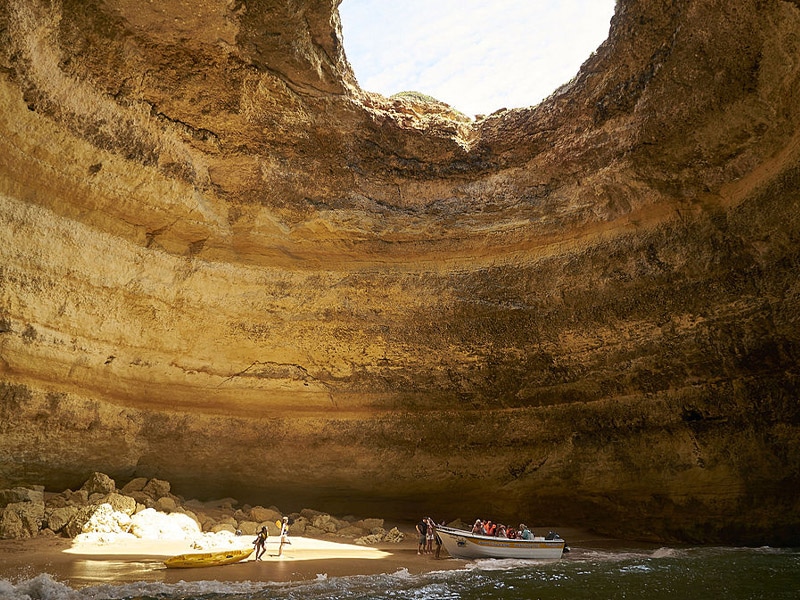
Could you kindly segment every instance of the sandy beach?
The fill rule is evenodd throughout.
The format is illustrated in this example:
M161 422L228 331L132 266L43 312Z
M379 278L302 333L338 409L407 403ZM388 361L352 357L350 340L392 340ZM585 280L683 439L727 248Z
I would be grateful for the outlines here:
M393 573L404 570L411 574L464 568L469 562L451 558L443 551L440 559L428 554L418 555L416 538L411 527L401 527L407 538L398 544L390 543L370 547L352 544L347 540L329 540L294 536L290 538L291 544L284 546L283 556L277 556L278 537L270 538L264 558L257 562L252 555L243 562L224 566L183 569L167 569L162 561L174 555L195 551L188 542L176 540L130 540L123 543L76 543L70 539L42 536L30 539L0 541L0 578L14 582L29 579L43 573L74 588L110 583L122 583L138 581L172 583L183 581L269 581L282 582L314 580L321 576L334 577ZM621 543L577 530L566 530L561 533L573 545L600 547ZM247 548L254 536L241 536L242 546Z
M119 544L75 544L72 540L55 537L0 541L0 579L19 581L44 573L74 588L113 582L118 583L138 581L173 583L180 581L216 580L221 581L276 581L281 582L311 580L323 575L330 577L387 573L405 570L413 574L438 570L462 568L467 561L452 559L444 551L441 558L417 554L416 538L409 536L401 543L370 547L339 541L324 540L295 536L283 547L283 556L278 556L278 538L270 538L264 558L257 562L254 554L240 563L222 566L184 569L167 569L163 563L164 559L183 553L196 552L188 542L165 540L134 540ZM253 536L242 536L242 547L252 547Z

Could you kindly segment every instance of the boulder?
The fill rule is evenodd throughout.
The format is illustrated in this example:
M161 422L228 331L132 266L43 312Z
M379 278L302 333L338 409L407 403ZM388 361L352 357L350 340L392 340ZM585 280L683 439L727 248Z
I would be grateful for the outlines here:
M174 512L177 512L191 517L192 519L198 521L197 516L195 512L187 509L182 506L178 505L175 510Z
M4 507L10 504L26 502L43 503L44 499L43 486L35 486L33 487L18 487L0 490L0 508Z
M211 532L216 525L217 524L216 520L211 517L207 515L203 515L200 517L198 517L198 522L202 531L205 532Z
M470 523L465 523L459 518L454 520L447 523L446 525L451 528L460 529L470 529L473 525Z
M238 528L242 534L247 535L256 535L261 528L262 527L261 523L256 522L252 521L243 521L239 523Z
M81 489L76 491L66 490L63 493L67 503L67 505L74 506L88 506L88 501L89 495L86 490Z
M396 527L394 527L385 534L384 539L385 542L398 543L402 542L406 536Z
M88 505L97 505L102 504L104 498L108 496L108 493L98 492L90 493L88 497Z
M406 536L395 527L387 532L384 529L382 532L378 531L374 533L355 539L354 542L359 545L373 545L381 543L401 543Z
M68 506L69 504L64 493L45 493L45 499L44 499L46 508L60 508Z
M238 524L237 521L231 516L225 515L218 518L216 522L221 523L228 524L234 527L234 531Z
M39 502L34 502L30 501L9 503L4 507L0 513L0 539L17 539L34 537L39 533L44 517L44 501Z
M314 518L326 514L320 511L308 508L305 508L300 511L300 516L304 517L310 522L312 522Z
M125 494L134 499L136 503L142 505L147 508L153 508L155 505L155 500L142 491L133 491Z
M73 538L80 534L82 531L84 523L90 518L93 511L93 507L80 507L72 516L62 529L64 534L68 537Z
M324 537L328 532L324 530L315 527L307 523L304 534L308 537ZM290 534L294 534L293 533L290 527Z
M367 519L360 520L355 523L355 526L359 527L365 531L371 533L376 533L376 531L372 531L378 529L383 530L384 524L384 520L377 518L371 518Z
M80 508L73 506L66 506L62 507L57 507L46 510L43 525L56 533L61 532L70 520L76 515Z
M135 499L128 496L116 493L111 493L101 498L98 504L109 504L116 511L121 512L129 516L133 514L136 510L136 503Z
M108 475L98 472L94 472L83 485L80 489L87 492L88 496L95 494L99 494L106 495L116 491L116 484Z
M142 490L144 494L154 500L157 500L165 496L169 495L171 487L170 482L154 478L149 480Z
M74 514L63 528L64 535L73 538L83 533L123 533L127 531L130 525L130 519L137 505L131 499L119 494L110 494L104 498L109 498L112 502L104 502L78 508Z
M186 500L183 504L184 508L188 508L196 512L203 511L206 507L206 503L202 502L199 500L193 498L193 499Z
M264 522L269 521L274 522L282 518L282 514L273 508L265 508L260 506L256 506L250 509L250 519L257 522Z
M144 488L148 482L148 478L140 477L132 480L123 486L121 492L126 495L130 495L132 491L133 492L141 492Z
M194 512L189 510L185 510L179 507L176 513L182 514L190 518L196 523L198 530L202 530L202 526L201 522L198 517Z
M354 543L358 545L363 545L368 546L377 544L382 542L382 536L378 534L372 534L364 536L355 539Z
M319 514L309 521L313 527L328 533L334 533L349 526L349 524L339 520L328 514Z
M211 528L211 532L215 533L226 532L235 533L237 527L228 523L219 523Z
M131 525L131 517L125 513L114 509L110 503L104 503L96 506L89 519L81 526L81 533L111 533L115 534L128 532Z
M160 512L169 513L175 512L177 508L177 504L174 498L168 495L159 498L155 501L154 508Z
M289 531L290 535L305 535L310 533L308 520L304 517L300 516L293 520L289 527ZM275 521L271 521L266 524L271 535L279 535L281 528L276 525Z
M356 538L364 535L365 530L359 527L352 525L351 526L345 527L337 531L337 535L344 537Z
M149 508L134 515L131 519L130 533L142 539L178 540L183 539L194 539L200 535L200 529L196 521L187 515L179 513L165 514Z
M238 509L233 514L233 518L238 522L245 521L251 519L250 510Z

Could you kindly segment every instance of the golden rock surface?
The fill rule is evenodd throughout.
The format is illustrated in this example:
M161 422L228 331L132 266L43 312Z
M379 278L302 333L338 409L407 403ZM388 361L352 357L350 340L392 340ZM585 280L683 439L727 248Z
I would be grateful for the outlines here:
M800 541L800 409L798 405L800 346L800 2L777 0L619 1L608 38L573 79L538 106L503 110L477 121L415 95L389 99L359 89L342 47L337 1L215 0L4 0L0 13L0 487L39 482L60 490L99 470L122 482L137 476L167 478L186 497L234 496L256 504L400 517L516 519L571 525L651 539L786 543Z

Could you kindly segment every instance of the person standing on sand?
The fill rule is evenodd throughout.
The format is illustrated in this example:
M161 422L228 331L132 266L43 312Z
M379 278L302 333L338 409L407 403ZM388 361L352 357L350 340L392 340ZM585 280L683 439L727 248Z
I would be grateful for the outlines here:
M280 533L280 541L278 555L276 556L281 556L284 544L289 543L288 538L288 530L289 526L288 521L288 517L284 516L282 521Z
M433 545L435 537L435 525L433 520L429 516L427 519L426 540L426 544L425 549L426 553L433 554Z
M268 537L268 532L266 527L262 526L261 530L258 533L254 542L256 552L256 556L255 560L260 561L262 557L266 550L266 545Z
M427 541L427 522L424 517L416 526L416 530L418 534L418 555L421 555L425 550L426 545Z

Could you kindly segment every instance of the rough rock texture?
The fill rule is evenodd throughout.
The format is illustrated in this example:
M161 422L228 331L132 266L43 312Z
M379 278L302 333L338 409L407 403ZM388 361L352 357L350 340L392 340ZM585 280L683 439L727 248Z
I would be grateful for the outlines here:
M232 498L205 502L195 499L187 500L169 494L170 482L154 479L136 478L123 487L123 493L116 493L116 482L105 474L94 472L78 491L44 492L43 487L0 489L0 539L15 539L56 534L73 538L83 533L132 533L141 538L192 520L194 530L208 532L239 532L253 536L264 526L273 537L280 534L283 515L277 508L245 505L235 508L240 503ZM404 536L396 528L386 532L383 519L373 518L357 520L350 515L339 519L315 510L305 509L299 513L287 514L291 535L308 534L320 537L348 537L359 543L399 542ZM90 495L86 490L99 487L110 493L95 492ZM140 490L148 490L153 495L161 494L156 501ZM136 501L142 494L144 502ZM168 518L174 513L177 520Z
M410 97L391 100L359 90L342 48L336 1L4 0L0 10L0 488L28 482L73 489L98 469L122 482L138 477L168 479L177 493L382 516L486 517L579 525L656 539L784 543L800 541L800 412L798 405L800 222L800 2L777 0L620 0L606 41L570 82L537 107L505 110L475 122L445 106Z
M87 496L90 497L94 494L113 494L116 490L116 482L104 473L95 472L87 480L80 489L87 492Z

